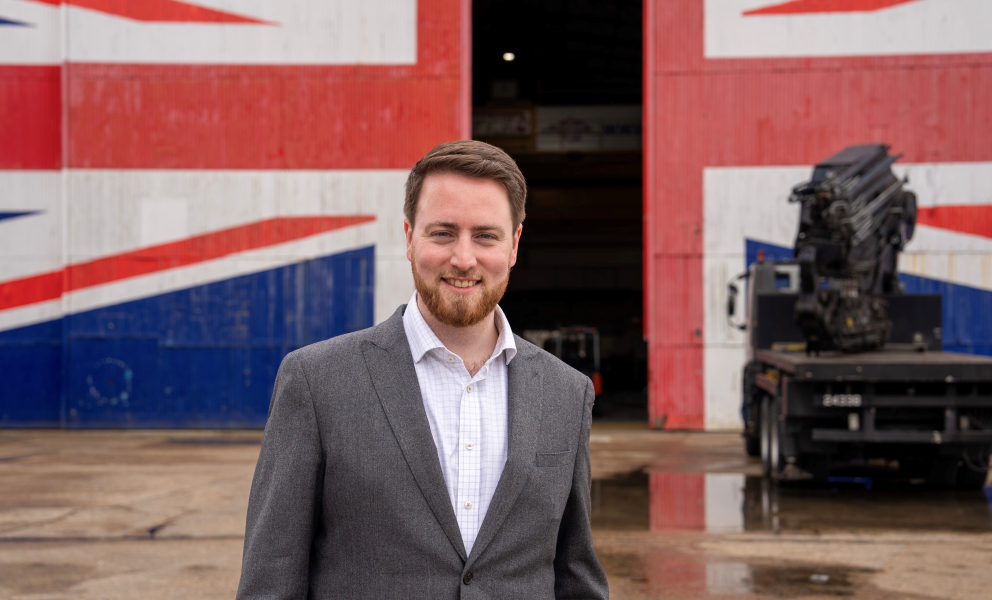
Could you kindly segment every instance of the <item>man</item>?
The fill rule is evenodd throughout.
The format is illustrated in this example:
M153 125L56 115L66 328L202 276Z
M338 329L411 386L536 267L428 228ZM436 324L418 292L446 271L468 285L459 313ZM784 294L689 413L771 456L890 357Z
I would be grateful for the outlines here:
M406 183L405 231L416 291L410 302L377 327L320 342L289 354L280 366L250 497L239 598L416 599L607 599L607 583L591 543L588 440L594 391L589 379L515 335L497 304L505 291L521 237L526 189L523 176L508 154L476 140L440 144L418 162Z

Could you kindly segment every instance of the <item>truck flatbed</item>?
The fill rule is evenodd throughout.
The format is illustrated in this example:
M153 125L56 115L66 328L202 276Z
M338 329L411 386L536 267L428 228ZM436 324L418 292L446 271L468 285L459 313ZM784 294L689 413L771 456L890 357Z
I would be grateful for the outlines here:
M992 357L940 351L914 351L912 347L891 344L882 350L856 354L846 354L838 352L822 352L818 355L808 355L804 352L768 350L755 350L755 359L776 368L797 380L814 381L842 381L849 382L902 381L985 382L992 381Z
M750 365L749 398L764 398L757 412L763 416L755 425L762 427L766 445L776 449L773 454L785 455L787 462L810 465L812 456L831 456L842 450L839 444L887 446L890 453L919 454L920 450L906 451L908 446L939 448L938 456L959 457L969 447L974 456L987 456L992 433L987 421L992 412L992 357L940 351L917 351L910 345L891 344L880 350L854 354L827 352L809 355L802 351L756 349ZM769 471L776 472L782 469L782 461L763 456ZM751 410L760 405L752 400Z

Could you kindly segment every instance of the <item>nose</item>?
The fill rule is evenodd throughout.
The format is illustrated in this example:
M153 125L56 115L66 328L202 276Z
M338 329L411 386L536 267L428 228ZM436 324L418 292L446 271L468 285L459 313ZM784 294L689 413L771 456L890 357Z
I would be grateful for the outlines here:
M450 264L459 270L466 271L476 266L477 262L471 234L462 234L455 245Z

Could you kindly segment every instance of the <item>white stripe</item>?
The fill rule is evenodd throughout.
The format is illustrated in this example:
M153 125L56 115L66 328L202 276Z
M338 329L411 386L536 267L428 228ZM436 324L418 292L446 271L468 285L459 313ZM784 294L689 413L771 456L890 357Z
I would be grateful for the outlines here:
M798 223L798 205L787 203L792 187L809 179L812 166L771 166L767 167L708 167L703 172L704 220L704 252L707 257L723 256L739 258L743 270L745 238L787 247L793 246ZM916 193L919 208L965 205L992 205L992 162L970 163L921 163L897 164L894 170L900 177L906 176L910 179L907 188ZM923 226L919 226L916 234L907 247L907 253L992 252L992 239ZM965 279L957 282L970 285Z
M21 0L0 0L0 17L29 24L31 26L0 26L0 64L13 65L60 65L63 59L63 52L61 42L61 7L41 3Z
M26 0L0 0L0 17L28 23L28 27L4 26L0 41L0 64L35 65L59 65L62 61L158 64L358 65L408 65L417 63L417 0L279 0L198 0L190 3L273 24L229 23L164 23L140 21L76 6L54 6ZM67 16L68 49L62 47L62 12Z
M63 314L62 299L57 299L16 308L0 311L0 331L28 326L60 318Z
M729 58L851 56L992 52L992 39L987 28L992 20L992 3L987 0L921 0L876 11L821 14L743 16L744 11L780 4L786 0L705 0L704 19L705 57L710 58Z
M918 226L913 239L905 252L901 253L899 259L899 268L902 272L985 290L992 291L992 239L974 235L963 234L925 226Z
M196 0L196 4L275 24L205 23L154 23L135 21L75 7L69 8L69 59L79 62L234 64L415 64L417 60L417 0Z
M62 258L61 223L60 215L61 207L62 173L58 171L0 171L0 212L19 212L38 211L34 214L0 221L0 282L60 269Z

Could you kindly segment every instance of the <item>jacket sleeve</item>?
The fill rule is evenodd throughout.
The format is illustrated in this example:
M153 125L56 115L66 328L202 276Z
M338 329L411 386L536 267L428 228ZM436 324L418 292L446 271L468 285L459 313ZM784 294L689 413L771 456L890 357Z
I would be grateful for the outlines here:
M309 585L309 562L316 521L319 517L324 468L322 446L313 403L307 381L298 357L291 353L283 360L277 375L259 457L251 486L247 518L241 578L237 596L237 600L258 599L274 600L303 599L307 597Z
M554 564L556 577L555 596L559 600L594 600L607 599L609 595L607 579L594 551L590 521L591 501L590 491L591 475L589 449L589 436L591 428L591 411L595 396L591 381L587 380L582 424L577 445L571 491L562 517L557 540L556 556Z

